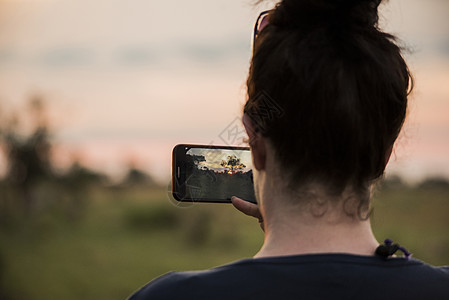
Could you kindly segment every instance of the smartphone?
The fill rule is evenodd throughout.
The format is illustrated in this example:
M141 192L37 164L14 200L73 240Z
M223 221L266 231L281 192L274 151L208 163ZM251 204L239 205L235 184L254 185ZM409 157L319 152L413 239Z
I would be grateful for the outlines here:
M174 147L172 161L172 190L173 196L177 201L198 202L211 202L222 203L231 202L231 197L236 196L250 202L256 203L253 184L252 165L250 149L246 147L221 146L180 144Z

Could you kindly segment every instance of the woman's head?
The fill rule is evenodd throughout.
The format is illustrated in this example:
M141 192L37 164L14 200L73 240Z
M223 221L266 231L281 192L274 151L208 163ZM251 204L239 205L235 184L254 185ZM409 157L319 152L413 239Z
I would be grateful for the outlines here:
M263 136L269 140L283 169L288 173L291 186L304 185L317 182L324 183L330 193L339 195L349 186L356 192L362 194L366 192L371 182L382 175L394 142L398 136L406 115L407 97L411 81L408 69L393 36L379 30L377 26L378 16L376 11L381 0L283 0L268 14L268 23L259 33L256 40L247 83L248 98L243 111L252 119ZM279 111L278 115L263 115L263 122L255 120L267 103Z

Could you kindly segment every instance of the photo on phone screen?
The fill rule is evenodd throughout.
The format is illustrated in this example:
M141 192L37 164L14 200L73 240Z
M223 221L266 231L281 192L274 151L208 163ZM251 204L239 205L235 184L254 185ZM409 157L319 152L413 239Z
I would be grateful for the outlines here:
M252 174L251 154L249 148L243 147L210 146L204 145L178 145L174 148L173 155L173 182L173 194L176 199L182 201L215 202L230 202L231 196L236 196L251 202L256 202L254 192Z

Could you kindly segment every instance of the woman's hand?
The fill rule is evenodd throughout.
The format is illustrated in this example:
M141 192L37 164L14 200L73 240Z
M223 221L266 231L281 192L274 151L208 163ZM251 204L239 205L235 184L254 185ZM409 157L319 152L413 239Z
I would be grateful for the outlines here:
M264 232L264 223L262 215L260 212L258 205L244 200L235 196L234 195L231 199L232 203L236 209L240 211L249 216L251 216L258 219L260 227L261 227Z

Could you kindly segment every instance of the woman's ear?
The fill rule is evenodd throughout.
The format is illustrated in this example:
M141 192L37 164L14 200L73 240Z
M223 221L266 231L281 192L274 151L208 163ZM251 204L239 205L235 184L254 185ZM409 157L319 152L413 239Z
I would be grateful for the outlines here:
M255 169L259 171L265 169L266 155L266 139L262 135L256 128L253 121L251 119L247 114L244 114L242 120L244 126L246 131L249 138L249 143L251 150L252 158Z

